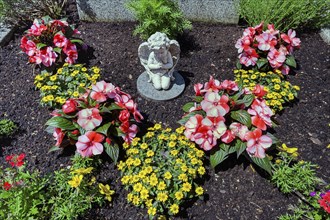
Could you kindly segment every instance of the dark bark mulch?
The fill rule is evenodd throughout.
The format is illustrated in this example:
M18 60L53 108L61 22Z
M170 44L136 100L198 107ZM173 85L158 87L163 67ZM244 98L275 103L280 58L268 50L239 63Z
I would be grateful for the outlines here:
M177 122L183 114L182 106L194 96L193 84L207 82L211 74L218 80L232 79L238 51L234 47L236 40L242 35L243 27L198 23L194 23L194 29L179 40L182 52L177 69L185 78L186 90L177 98L167 102L156 102L144 99L137 93L136 80L144 70L139 61L137 54L137 48L142 41L137 37L131 36L135 23L89 23L81 22L79 28L83 38L90 48L81 60L86 61L88 66L96 65L102 68L102 79L119 86L134 97L148 124L161 122L173 128L178 127ZM329 149L325 148L330 142L330 96L329 92L330 68L330 46L325 44L317 33L307 33L299 36L302 42L302 48L294 54L300 66L295 75L289 76L289 80L292 84L300 86L299 101L275 117L279 124L275 131L275 135L289 146L299 147L300 159L319 164L318 176L329 182L330 178L329 163L330 165ZM71 152L60 152L46 153L54 143L52 137L44 131L44 124L50 117L50 109L39 106L39 92L34 89L34 76L25 54L20 54L19 44L22 33L17 33L14 40L0 50L0 116L10 118L19 125L19 132L12 138L1 141L1 164L4 164L4 155L23 152L27 154L30 169L40 169L43 173L52 171L69 164ZM204 201L192 201L177 219L274 219L288 210L288 205L296 202L296 197L283 195L262 175L257 172L242 158L237 161L234 156L229 158L216 171L210 170L204 184L206 193ZM102 171L98 178L102 181L109 181L117 193L111 205L93 209L81 219L147 219L146 211L135 207L126 202L126 192L120 184L119 174L111 162L105 162L102 167Z

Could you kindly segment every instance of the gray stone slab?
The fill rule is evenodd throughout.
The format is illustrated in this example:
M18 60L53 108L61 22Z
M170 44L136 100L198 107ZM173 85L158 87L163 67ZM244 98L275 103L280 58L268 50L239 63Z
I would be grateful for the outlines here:
M179 5L185 16L189 19L195 21L205 21L227 23L237 24L239 17L235 9L234 0L179 0ZM125 4L130 0L77 0L79 16L81 20L94 21L129 21L134 20L134 16L127 8L126 10Z
M179 73L175 71L174 74L175 79L172 83L169 90L157 90L153 87L152 83L149 83L148 80L149 78L147 72L145 71L138 77L137 82L137 89L140 94L145 98L152 100L160 101L164 101L173 99L180 95L184 90L185 86L185 83L183 78Z
M330 45L330 27L326 27L328 28L322 28L320 34L322 38L326 43Z
M14 27L10 27L1 23L0 24L0 46L3 46L10 41L12 37L15 30L15 28Z

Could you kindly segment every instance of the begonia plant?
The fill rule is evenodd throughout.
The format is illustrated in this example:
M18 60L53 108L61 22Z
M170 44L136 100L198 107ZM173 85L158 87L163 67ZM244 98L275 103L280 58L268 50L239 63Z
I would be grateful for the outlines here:
M22 37L20 46L23 52L29 56L29 63L33 64L37 64L46 67L50 67L57 63L67 62L71 64L75 63L78 58L77 44L83 44L83 40L73 37L81 33L71 25L69 25L67 21L63 20L53 20L48 16L39 19L35 19L32 26L27 30L25 35Z
M105 150L108 155L116 162L119 154L119 145L123 142L130 143L132 139L136 136L138 129L137 125L131 122L139 122L144 118L137 109L137 105L132 99L130 95L121 91L119 87L116 87L112 84L101 81L93 85L91 89L87 89L85 93L78 98L72 98L67 100L62 107L62 109L57 109L52 113L53 117L45 123L51 128L47 130L52 132L56 142L55 146L50 150L55 150L64 147L70 143L75 145L78 153L85 157L89 157L101 154Z
M249 69L253 68L264 71L275 70L280 70L285 75L289 74L290 67L296 68L296 62L293 55L293 51L299 48L301 43L300 39L296 37L296 32L290 28L287 33L280 33L280 31L275 29L274 24L268 24L267 30L263 30L264 24L263 22L258 25L254 27L249 27L244 30L242 37L237 40L235 46L238 50L239 55L238 57L237 68L240 69L243 67Z
M243 89L241 84L228 80L221 82L210 76L210 80L204 84L199 83L194 86L195 94L195 102L191 102L184 105L183 110L188 113L178 122L185 127L185 135L189 140L193 141L206 151L211 151L210 161L212 166L215 167L228 157L229 154L237 152L237 157L242 154L262 168L271 173L271 164L265 152L268 149L277 141L266 129L273 126L272 119L273 113L272 111L266 104L264 99L262 98L265 93L262 89L258 89L251 91L247 89Z

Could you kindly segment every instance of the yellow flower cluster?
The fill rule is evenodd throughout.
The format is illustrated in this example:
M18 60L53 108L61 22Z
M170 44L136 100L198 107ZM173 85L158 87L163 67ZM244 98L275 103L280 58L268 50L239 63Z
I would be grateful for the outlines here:
M87 167L89 168L82 168L76 169L71 172L71 174L75 174L74 175L70 181L68 181L68 183L71 187L75 188L79 187L83 179L84 175L89 174L90 174L93 169L92 167Z
M95 84L100 77L100 69L97 67L93 67L88 69L81 64L71 65L65 63L62 68L59 68L56 73L52 75L45 71L35 77L34 83L37 89L40 89L41 105L47 105L53 107L58 107L64 104L67 99L73 97L75 98L80 96L79 90L89 88L94 84Z
M294 100L297 96L297 91L299 91L301 87L291 85L291 83L285 80L284 76L282 75L281 71L278 70L266 72L260 72L252 70L246 70L240 69L238 70L234 70L235 78L235 82L243 82L243 87L247 88L252 92L257 84L264 86L264 90L268 92L264 97L267 105L271 108L273 112L278 112L284 109L285 104L290 102Z
M155 124L154 127L149 128L147 134L141 138L135 138L130 145L125 144L124 147L128 156L127 161L119 161L118 168L122 173L121 181L130 192L127 197L128 201L137 206L147 206L149 216L154 216L158 213L161 214L167 210L172 215L178 214L183 199L194 196L201 196L204 192L203 188L194 183L194 179L205 174L205 170L203 163L204 152L196 148L194 143L192 143L183 135L184 127L180 127L173 132L171 128L162 128L162 124Z

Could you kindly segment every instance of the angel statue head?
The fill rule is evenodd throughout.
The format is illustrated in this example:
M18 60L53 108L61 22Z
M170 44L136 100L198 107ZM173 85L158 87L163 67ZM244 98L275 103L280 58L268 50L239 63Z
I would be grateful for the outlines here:
M155 89L160 90L167 90L170 88L171 80L174 80L173 74L174 68L179 60L180 48L179 43L175 40L171 40L163 33L157 32L150 36L147 42L142 43L139 47L138 52L141 64L144 66L149 76L148 82L152 83Z

